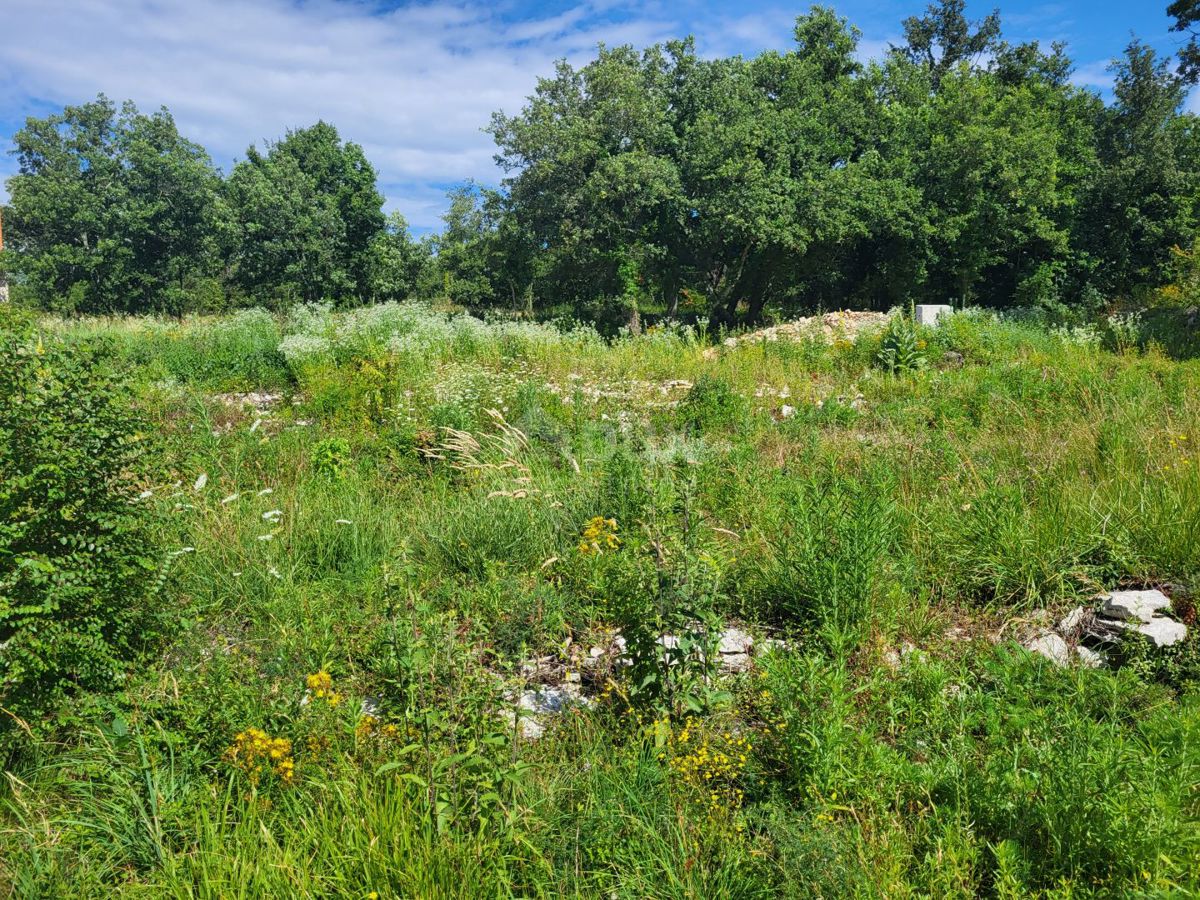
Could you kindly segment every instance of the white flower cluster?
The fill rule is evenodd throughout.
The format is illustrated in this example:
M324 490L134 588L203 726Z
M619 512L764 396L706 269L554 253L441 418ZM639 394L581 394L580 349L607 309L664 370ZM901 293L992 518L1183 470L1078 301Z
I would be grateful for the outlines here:
M437 312L426 304L415 302L390 302L335 314L328 305L309 304L296 307L290 312L280 350L290 363L331 360L341 362L348 359L369 357L382 353L415 355L430 360L486 354L519 357L539 352L597 347L603 342L593 328L577 325L565 331L552 325L508 320L485 321L470 315Z

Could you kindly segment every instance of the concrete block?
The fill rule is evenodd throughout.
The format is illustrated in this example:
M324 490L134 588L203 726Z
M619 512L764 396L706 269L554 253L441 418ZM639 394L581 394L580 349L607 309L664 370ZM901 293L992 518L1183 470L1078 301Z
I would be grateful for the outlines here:
M944 315L949 315L953 310L952 306L945 304L922 304L915 306L914 314L916 323L920 325L927 325L931 326L936 325L938 320Z

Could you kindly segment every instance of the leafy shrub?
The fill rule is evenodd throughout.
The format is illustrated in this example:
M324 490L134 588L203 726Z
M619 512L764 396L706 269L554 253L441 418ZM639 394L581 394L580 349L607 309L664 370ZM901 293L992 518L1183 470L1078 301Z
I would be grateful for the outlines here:
M701 431L734 425L746 415L747 403L733 388L727 380L721 377L705 374L698 378L679 407L679 420L683 427Z
M338 479L342 477L350 460L350 446L348 441L341 437L334 437L319 441L313 448L311 452L311 462L314 472L319 476L332 479Z
M105 346L48 344L25 329L0 330L0 480L0 689L0 703L9 714L0 720L0 740L14 729L14 716L26 720L36 732L40 719L76 691L111 688L148 633L143 629L148 600L160 584L147 508L138 498L137 472L148 464L148 441L124 383L108 364Z
M911 372L925 368L928 362L925 352L925 341L921 339L916 326L911 318L901 315L893 315L883 336L877 359L881 367L893 374Z

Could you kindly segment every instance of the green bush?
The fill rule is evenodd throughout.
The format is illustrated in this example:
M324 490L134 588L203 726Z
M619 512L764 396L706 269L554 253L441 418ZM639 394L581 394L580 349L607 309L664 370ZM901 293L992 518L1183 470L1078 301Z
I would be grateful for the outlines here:
M16 734L21 719L36 733L44 716L77 691L112 688L146 636L144 620L148 600L161 583L149 528L150 515L138 496L137 473L147 465L148 439L121 378L109 367L106 347L45 342L25 327L7 327L0 331L0 495L0 701L7 715L0 717L0 748Z
M705 374L698 378L679 407L679 418L681 426L698 431L702 431L735 425L746 416L747 404L724 377Z
M333 437L319 441L313 446L310 457L312 466L315 473L322 477L335 480L343 476L350 461L351 450L349 442L345 438L339 437Z

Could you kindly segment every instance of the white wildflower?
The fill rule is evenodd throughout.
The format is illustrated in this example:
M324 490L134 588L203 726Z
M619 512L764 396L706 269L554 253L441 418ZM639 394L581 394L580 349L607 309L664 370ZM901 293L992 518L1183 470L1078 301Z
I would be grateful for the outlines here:
M193 487L194 491L198 492L204 489L208 481L208 477L207 473L201 473L195 481Z

